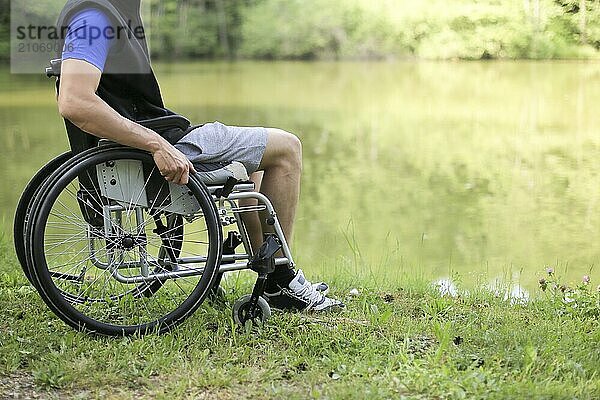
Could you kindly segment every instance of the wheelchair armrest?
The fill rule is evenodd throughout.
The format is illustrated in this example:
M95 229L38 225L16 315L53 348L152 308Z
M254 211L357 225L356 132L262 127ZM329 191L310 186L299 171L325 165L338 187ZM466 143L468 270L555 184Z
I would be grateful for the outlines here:
M155 131L160 132L166 129L178 128L185 131L191 126L191 122L186 118L180 115L170 115L136 122L147 128Z
M50 66L45 68L45 72L47 77L49 78L54 77L60 77L61 73L62 60L60 59L54 59L50 61Z
M137 123L160 134L161 133L167 130L176 128L180 129L185 132L190 128L191 122L186 118L182 116L178 115L170 115L166 116L152 119L137 121ZM115 143L106 139L100 139L97 145L107 145Z
M98 141L98 145L99 147L101 146L115 145L119 144L115 142L108 139L101 139Z
M238 182L233 188L232 192L250 192L255 191L255 183L251 181L241 181L243 182ZM210 194L218 197L217 192L223 188L223 185L210 185L212 186L207 186L208 189Z

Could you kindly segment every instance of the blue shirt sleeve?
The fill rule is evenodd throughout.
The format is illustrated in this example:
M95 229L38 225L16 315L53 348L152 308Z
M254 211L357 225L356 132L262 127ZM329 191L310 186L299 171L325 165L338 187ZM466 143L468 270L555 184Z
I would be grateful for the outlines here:
M112 42L111 29L111 22L107 15L101 10L93 8L89 8L81 11L74 15L69 24L62 55L62 60L71 59L76 59L85 61L97 67L100 71L104 70L105 65Z

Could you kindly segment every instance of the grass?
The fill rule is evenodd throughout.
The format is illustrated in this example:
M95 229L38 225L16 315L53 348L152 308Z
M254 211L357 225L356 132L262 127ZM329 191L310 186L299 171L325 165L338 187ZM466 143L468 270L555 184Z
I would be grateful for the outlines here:
M339 277L332 280L335 295L346 300L349 309L344 314L323 316L277 314L261 330L248 332L234 326L230 317L230 306L214 307L205 304L185 323L170 334L140 338L98 338L75 332L53 316L23 277L9 244L4 238L0 245L0 398L34 395L44 398L161 399L282 399L321 398L325 399L446 398L598 398L600 394L600 326L597 316L589 317L561 308L559 303L544 298L524 304L513 304L486 291L470 291L469 296L441 297L429 284L407 279L406 284L381 291L373 287L358 287L358 297L347 294L357 283ZM228 286L228 303L250 290L249 274L236 288Z

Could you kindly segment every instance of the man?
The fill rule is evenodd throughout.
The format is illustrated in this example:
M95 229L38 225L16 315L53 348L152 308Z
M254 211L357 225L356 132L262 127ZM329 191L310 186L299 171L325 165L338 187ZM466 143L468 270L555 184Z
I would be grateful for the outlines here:
M173 114L163 106L159 87L151 67L140 14L140 0L69 0L63 9L58 22L58 29L68 32L62 44L62 67L58 90L58 104L61 115L84 132L147 151L151 153L159 170L166 180L179 184L186 184L192 172L203 163L238 162L244 165L259 190L270 198L275 208L287 240L291 242L295 215L299 196L302 161L301 143L297 137L280 129L239 127L227 126L217 122L206 124L188 133L174 146L159 134L134 122ZM280 266L269 277L265 297L274 308L313 311L324 311L343 308L345 304L326 296L328 288L326 284L312 284L305 279L301 270L295 271L289 266ZM253 249L257 250L261 245L268 226L254 213L245 218Z

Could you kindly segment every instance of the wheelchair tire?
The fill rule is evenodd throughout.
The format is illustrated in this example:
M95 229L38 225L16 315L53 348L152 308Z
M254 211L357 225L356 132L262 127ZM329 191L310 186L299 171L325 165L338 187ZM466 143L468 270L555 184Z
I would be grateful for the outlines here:
M222 233L215 204L205 185L195 176L191 176L187 188L179 197L192 196L200 209L180 219L185 235L180 246L181 257L164 259L164 241L151 225L153 218L174 205L179 198L172 200L170 195L148 199L145 205L141 199L159 179L159 194L169 185L159 174L151 156L145 152L120 146L110 145L82 153L74 158L48 179L36 197L31 211L33 224L29 224L25 236L29 238L28 258L32 267L32 277L41 296L50 309L65 322L76 329L98 334L115 336L166 332L185 320L199 307L209 293L217 273L222 251ZM104 227L96 226L85 216L78 193L84 191L91 195L100 193L99 173L95 178L97 166L112 166L119 162L126 164L131 161L141 163L143 168L132 169L144 178L136 184L131 183L136 177L113 171L115 179L103 185L116 185L124 196L124 189L133 191L120 200L88 197L87 204L96 215L104 218ZM149 296L140 295L157 281L161 282L159 291ZM143 274L146 265L146 274L169 274L152 279ZM81 184L80 178L86 174L86 185ZM87 187L95 180L96 188Z
M25 234L31 207L36 196L43 184L53 172L60 168L64 164L73 156L73 152L66 152L51 160L38 171L29 182L25 188L19 200L16 210L13 225L13 240L18 260L28 280L33 284L33 280L31 276L30 267L27 262L26 252Z
M256 310L257 314L255 318L250 318L249 311L251 304L251 299L252 295L248 294L236 300L232 309L232 316L235 323L240 326L244 326L248 321L254 326L264 325L271 316L271 309L268 303L263 297L259 297Z
M31 267L26 254L27 247L26 242L28 238L26 234L26 226L30 218L30 214L32 206L37 195L43 185L48 179L52 173L62 167L67 161L73 157L73 152L66 152L51 160L38 171L29 182L25 188L20 198L16 209L13 226L13 239L16 253L19 262L25 275L30 283L35 286L35 281L32 276ZM144 295L150 295L152 292L152 287L145 287L143 291ZM155 288L157 282L153 283Z

